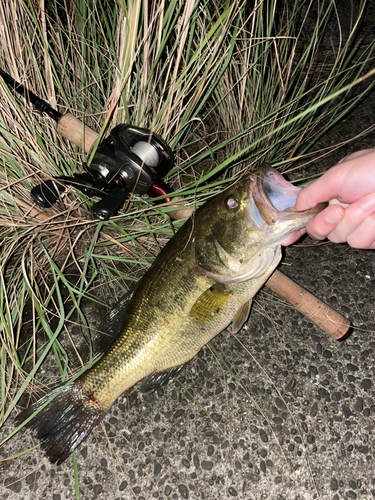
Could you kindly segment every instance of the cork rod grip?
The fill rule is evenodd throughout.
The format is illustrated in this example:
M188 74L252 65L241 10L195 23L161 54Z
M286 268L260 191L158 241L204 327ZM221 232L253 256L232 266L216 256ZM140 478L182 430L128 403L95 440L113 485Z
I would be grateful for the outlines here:
M65 138L82 149L88 154L91 150L98 136L98 134L94 131L85 125L79 120L70 113L65 113L59 120L57 124L56 130L59 135Z
M351 326L350 321L324 303L281 272L276 270L266 283L265 285L298 310L305 316L333 338L337 340L343 339L348 332Z

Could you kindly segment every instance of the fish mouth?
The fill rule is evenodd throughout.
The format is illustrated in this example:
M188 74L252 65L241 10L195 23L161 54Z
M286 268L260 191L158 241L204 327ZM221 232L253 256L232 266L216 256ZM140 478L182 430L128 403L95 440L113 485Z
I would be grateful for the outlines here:
M297 196L301 189L286 181L280 173L267 164L263 164L257 171L250 175L250 189L254 203L251 209L251 218L256 221L260 227L268 233L277 232L284 241L295 232L305 227L309 220L326 207L327 203L321 203L312 208L302 211L298 211L294 208Z

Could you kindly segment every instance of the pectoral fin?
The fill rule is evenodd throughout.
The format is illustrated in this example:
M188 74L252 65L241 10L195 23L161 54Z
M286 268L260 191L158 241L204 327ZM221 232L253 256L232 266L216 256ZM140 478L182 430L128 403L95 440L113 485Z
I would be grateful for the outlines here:
M197 324L209 324L210 321L215 321L215 315L222 313L231 297L231 291L224 285L220 283L217 283L205 291L198 299L189 312L189 317Z
M145 394L153 392L158 389L162 386L170 382L178 375L185 365L186 364L175 366L167 369L167 370L160 372L155 372L149 375L142 380L140 387L140 391Z
M244 304L243 304L237 312L229 329L232 334L236 333L240 330L247 319L249 315L251 307L252 301L252 299L250 299Z

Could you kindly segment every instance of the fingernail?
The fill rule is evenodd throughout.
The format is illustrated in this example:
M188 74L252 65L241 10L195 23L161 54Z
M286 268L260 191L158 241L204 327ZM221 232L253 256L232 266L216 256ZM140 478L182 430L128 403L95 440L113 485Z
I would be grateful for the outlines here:
M325 222L326 222L329 224L336 224L341 221L341 220L343 216L342 211L335 208L336 209L332 209L328 210L324 218Z
M371 196L367 196L363 198L360 200L360 204L361 208L365 211L369 211L375 208L375 195L373 194L369 195Z

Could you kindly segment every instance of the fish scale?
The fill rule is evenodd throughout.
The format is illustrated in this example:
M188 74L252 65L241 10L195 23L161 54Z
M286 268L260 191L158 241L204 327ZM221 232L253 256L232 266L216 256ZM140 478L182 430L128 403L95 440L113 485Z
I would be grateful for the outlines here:
M82 389L94 394L96 399L104 408L108 408L120 394L150 373L164 369L166 355L172 361L168 367L185 363L187 356L176 356L170 344L170 339L177 334L197 298L215 282L205 277L196 267L194 257L194 242L192 238L192 224L190 220L179 232L180 238L172 238L163 250L148 273L146 279L141 280L135 291L124 318L123 330L127 335L121 335L103 358L82 377L81 384ZM169 279L173 275L174 287L163 286L163 277ZM153 309L154 315L144 314L147 309ZM189 265L183 266L184 261Z
M116 337L113 343L96 363L68 386L54 390L19 414L16 420L20 423L33 416L26 425L31 433L39 439L50 462L62 463L103 418L118 396L142 379L141 391L148 392L169 381L206 343L232 323L232 332L238 331L246 320L249 313L251 300L275 269L281 257L280 243L302 228L323 206L297 213L293 208L299 189L286 182L278 172L265 165L256 172L245 177L203 205L183 226L162 250L151 267L128 296L122 299L109 314L101 329Z

